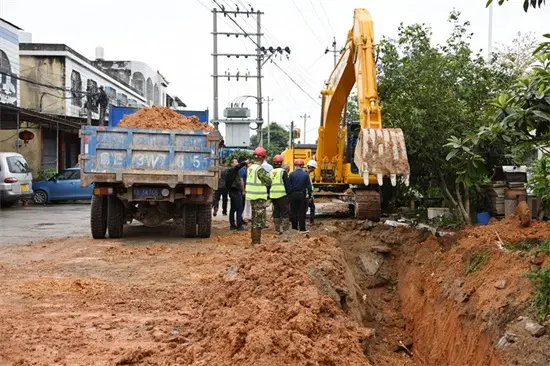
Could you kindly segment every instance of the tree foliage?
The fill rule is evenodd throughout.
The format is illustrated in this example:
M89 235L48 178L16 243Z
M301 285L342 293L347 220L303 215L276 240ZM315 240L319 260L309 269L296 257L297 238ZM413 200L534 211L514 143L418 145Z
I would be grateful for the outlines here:
M496 56L501 67L508 68L513 75L517 77L523 76L528 73L536 62L537 61L535 55L533 54L539 43L533 33L529 33L523 34L518 31L516 38L514 38L510 44L503 44L496 48Z
M289 131L277 123L273 121L270 125L270 146L268 146L268 133L267 124L264 124L262 131L263 141L263 145L268 152L268 156L272 157L275 155L280 154L285 150L288 145L289 137ZM258 134L254 134L251 138L251 146L259 146L259 141Z
M385 39L379 44L381 73L379 79L379 91L382 104L385 127L399 127L404 131L411 171L411 185L421 191L425 191L435 183L441 188L447 198L465 220L469 220L469 182L458 178L455 165L447 160L448 150L444 145L451 136L460 136L485 124L490 117L483 109L486 103L511 83L511 76L498 67L487 65L481 54L474 54L470 47L472 34L469 30L469 22L460 22L460 12L451 12L449 20L453 25L453 30L445 45L431 45L431 29L424 25L400 26L397 39ZM473 161L478 161L477 157L472 157Z
M527 144L535 146L550 146L550 34L544 35L549 41L541 43L535 51L535 56L538 62L528 74L518 79L508 92L504 93L494 100L492 104L497 110L496 119L508 133L515 144Z
M530 7L535 8L533 9L539 8L544 4L546 3L546 0L524 0L523 4L523 8L526 13ZM488 0L486 5L487 7L491 5L494 1L495 0ZM503 4L504 2L509 0L497 0L499 6Z

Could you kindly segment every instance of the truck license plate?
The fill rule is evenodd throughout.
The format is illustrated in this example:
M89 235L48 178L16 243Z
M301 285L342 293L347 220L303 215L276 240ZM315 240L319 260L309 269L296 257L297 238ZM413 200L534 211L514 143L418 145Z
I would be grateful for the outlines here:
M161 188L153 187L134 187L133 190L133 194L134 198L156 198L161 197Z
M29 191L29 185L27 184L22 184L21 187L21 192L23 192L24 193Z

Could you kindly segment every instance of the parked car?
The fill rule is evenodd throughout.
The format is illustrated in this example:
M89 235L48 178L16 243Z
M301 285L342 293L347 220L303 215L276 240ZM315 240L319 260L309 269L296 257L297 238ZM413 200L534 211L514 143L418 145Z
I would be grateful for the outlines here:
M12 152L0 152L0 207L4 208L11 206L22 199L30 199L33 197L32 182L32 175L31 170L26 160L21 154Z
M93 184L83 189L80 185L80 167L75 167L73 168L68 168L49 179L33 183L34 201L37 204L45 204L49 202L55 202L73 200L91 200L93 193Z

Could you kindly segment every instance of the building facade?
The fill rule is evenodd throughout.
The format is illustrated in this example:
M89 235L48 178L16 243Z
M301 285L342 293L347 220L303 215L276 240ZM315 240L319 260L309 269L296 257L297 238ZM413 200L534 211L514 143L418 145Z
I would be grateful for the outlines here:
M47 169L59 170L76 165L80 151L80 143L78 135L79 127L87 122L87 93L97 97L101 86L108 96L110 105L139 108L151 105L165 105L167 82L163 76L143 62L131 61L104 61L102 49L96 50L96 60L90 60L65 44L53 44L33 43L29 34L22 33L21 29L0 19L0 70L2 77L2 85L0 89L0 103L17 107L21 112L17 111L17 121L6 128L5 116L0 115L0 151L18 151L24 155L32 169L35 177ZM18 139L18 133L22 130L28 130L34 134L34 138L24 144ZM99 106L92 106L91 113L94 125L99 122ZM36 118L32 121L26 120L24 111L42 116L42 120ZM108 120L109 107L104 120Z
M0 18L0 71L1 75L0 96L0 103L17 106L19 105L20 96L19 81L18 79L20 66L19 65L19 34L21 30L20 28Z

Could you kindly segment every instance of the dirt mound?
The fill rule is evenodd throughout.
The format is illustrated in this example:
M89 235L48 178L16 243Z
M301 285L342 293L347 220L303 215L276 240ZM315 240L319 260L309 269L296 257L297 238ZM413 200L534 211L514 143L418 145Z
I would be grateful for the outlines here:
M350 294L351 290L345 279L345 264L341 251L335 247L333 239L323 237L283 245L273 244L259 248L230 267L227 271L197 290L196 303L201 309L195 324L192 347L177 347L174 351L182 357L185 364L245 365L299 365L314 364L369 365L364 353L365 345L373 331L360 327L341 310L353 299L343 294Z
M530 225L531 221L531 212L526 202L525 203L524 201L519 203L515 211L516 216L519 218L522 227L527 227Z
M182 115L171 109L157 106L147 107L141 109L135 113L130 115L126 115L119 123L119 127L134 128L165 129L190 130L213 130L214 128L207 123L200 122L198 117L194 116L188 117Z

